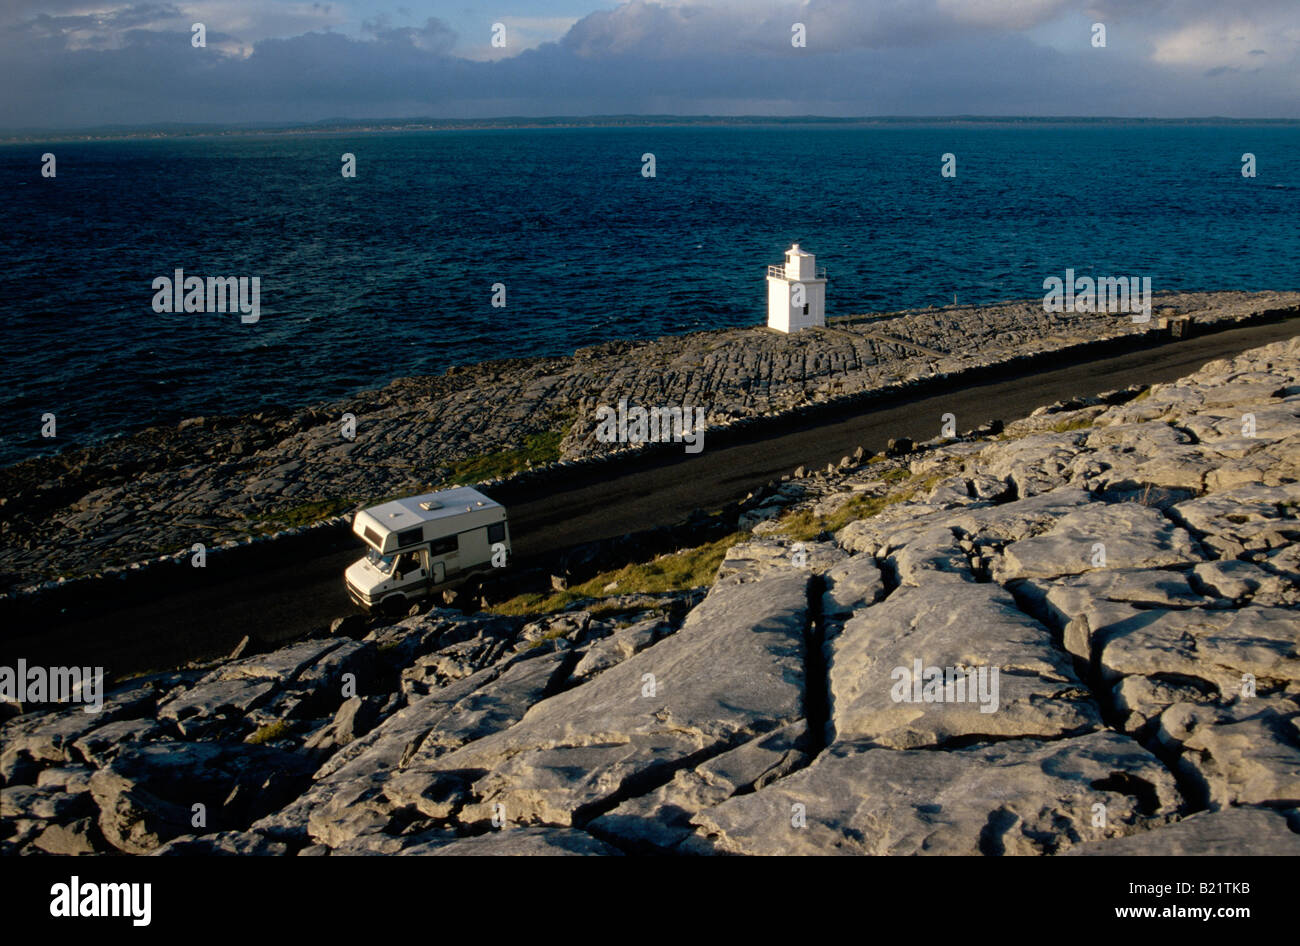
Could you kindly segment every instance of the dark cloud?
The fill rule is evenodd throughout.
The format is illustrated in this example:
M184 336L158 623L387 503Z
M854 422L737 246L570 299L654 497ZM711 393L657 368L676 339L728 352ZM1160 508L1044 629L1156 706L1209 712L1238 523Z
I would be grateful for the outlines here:
M388 46L407 46L423 52L444 56L450 53L456 42L456 34L443 22L435 18L429 18L423 27L404 27L392 28L381 22L376 22L369 31L379 43Z
M1294 44L1285 58L1269 53L1267 71L1259 54L1281 47L1232 37L1260 35L1275 18L1241 24L1207 62L1196 52L1218 36L1198 19L1167 19L1150 26L1150 10L1177 7L1158 2L1142 8L1151 47L1166 58L1081 47L1068 53L1032 42L1023 29L1093 8L1070 0L810 0L805 4L768 4L761 15L736 2L662 5L641 0L584 17L559 41L495 62L470 61L454 55L456 35L438 19L417 26L395 26L382 15L366 22L361 37L318 31L252 43L208 29L208 49L193 49L186 29L140 28L179 15L171 4L140 4L107 14L41 13L18 18L0 29L0 56L11 79L0 91L0 126L12 128L160 122L310 121L330 117L545 115L643 112L862 115L878 114L1205 115L1300 117ZM809 48L796 50L788 42L794 15L807 26ZM1113 0L1094 5L1120 18L1139 6ZM1215 17L1211 4L1190 0L1191 8ZM95 31L114 37L112 43L89 42ZM1272 18L1286 10L1263 0Z

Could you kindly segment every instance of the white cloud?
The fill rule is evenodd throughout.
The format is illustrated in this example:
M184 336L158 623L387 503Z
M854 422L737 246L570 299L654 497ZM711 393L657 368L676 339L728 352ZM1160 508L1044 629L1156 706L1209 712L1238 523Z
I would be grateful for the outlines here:
M193 23L203 23L207 30L209 47L247 54L257 42L271 38L283 38L341 25L347 20L344 11L334 3L297 0L264 0L255 4L242 0L195 0L181 3L159 2L82 2L51 3L41 9L9 8L4 22L15 23L38 17L44 32L65 36L69 50L122 48L130 31L140 30L161 33L189 33Z
M477 61L490 61L512 57L528 49L535 49L544 43L558 41L579 21L580 17L532 17L502 16L497 22L505 24L507 45L503 48L493 47L489 44L490 31L485 33L483 42L476 44L464 44L456 48L456 54L462 58Z
M1057 18L1078 4L1068 0L937 0L937 10L957 22L988 28L1002 28L1020 30L1032 28Z
M1168 65L1188 65L1207 68L1256 68L1279 59L1293 59L1300 48L1300 28L1252 23L1238 19L1227 21L1204 21L1193 23L1157 37L1153 43L1152 62Z

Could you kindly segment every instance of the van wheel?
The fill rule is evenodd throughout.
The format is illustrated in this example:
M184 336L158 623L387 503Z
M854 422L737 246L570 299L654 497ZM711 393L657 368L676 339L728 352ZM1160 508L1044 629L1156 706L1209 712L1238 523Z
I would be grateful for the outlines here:
M383 599L380 609L382 614L389 617L394 617L405 616L410 607L404 594L394 594Z
M482 591L482 583L480 577L476 575L471 575L459 589L461 600L472 608L476 608Z

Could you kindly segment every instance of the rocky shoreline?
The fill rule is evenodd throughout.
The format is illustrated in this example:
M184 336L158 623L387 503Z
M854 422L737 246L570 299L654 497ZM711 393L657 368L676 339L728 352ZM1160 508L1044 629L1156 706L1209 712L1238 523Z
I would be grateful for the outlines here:
M838 468L788 479L746 500L742 535L707 585L652 593L610 585L551 614L517 616L432 609L393 623L351 620L289 646L139 678L116 688L95 715L76 707L18 715L0 727L0 854L292 854L1300 854L1300 337L1211 363L1180 381L1055 404L1003 428L845 460ZM947 685L926 690L929 667L946 673Z
M228 549L262 536L293 534L381 497L423 490L455 480L483 482L514 469L616 456L634 448L597 439L596 408L626 399L631 405L700 407L713 431L863 394L1148 332L1122 315L1099 313L1046 313L1038 302L977 307L955 307L833 319L828 328L785 337L760 327L706 332L642 342L616 342L577 351L572 357L496 362L451 369L445 375L406 379L332 403L301 409L268 409L244 416L196 418L0 469L4 514L0 527L0 590L8 592L83 576L108 575L145 562L186 561L195 542L209 550ZM1153 316L1190 315L1200 326L1242 323L1269 313L1300 312L1300 293L1158 294ZM345 413L356 418L355 439L341 436Z

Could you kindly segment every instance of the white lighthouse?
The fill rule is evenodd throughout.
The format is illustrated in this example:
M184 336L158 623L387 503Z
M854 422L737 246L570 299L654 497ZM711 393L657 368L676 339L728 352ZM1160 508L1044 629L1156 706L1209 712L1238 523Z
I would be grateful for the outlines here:
M802 250L796 242L785 252L785 263L768 266L768 326L782 332L791 333L807 328L825 325L825 293L827 280L825 269L816 267L814 255Z

